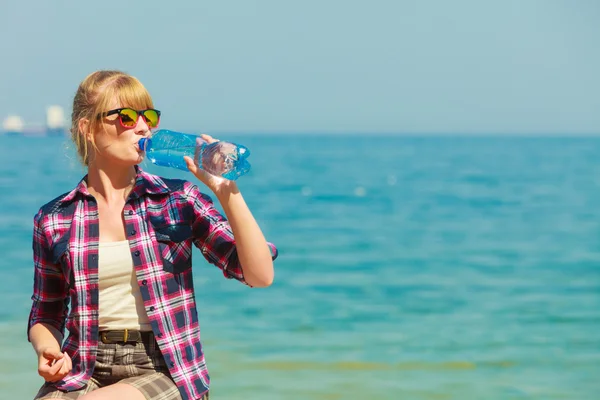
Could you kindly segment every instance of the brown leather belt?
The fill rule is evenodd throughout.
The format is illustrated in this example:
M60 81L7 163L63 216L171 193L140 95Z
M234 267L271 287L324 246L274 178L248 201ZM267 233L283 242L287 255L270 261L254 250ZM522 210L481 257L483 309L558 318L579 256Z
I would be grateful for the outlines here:
M124 329L125 330L120 330L100 331L100 339L103 343L107 344L126 343L141 343L139 342L149 343L152 338L153 340L153 332L149 331L143 331Z

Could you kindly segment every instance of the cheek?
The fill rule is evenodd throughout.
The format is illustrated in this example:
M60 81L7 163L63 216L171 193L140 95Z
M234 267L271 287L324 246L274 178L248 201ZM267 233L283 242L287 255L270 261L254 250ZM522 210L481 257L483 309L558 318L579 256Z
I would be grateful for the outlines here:
M108 127L104 130L97 132L94 138L96 145L97 149L103 149L110 152L114 152L116 150L121 146L121 142L124 142L123 137L125 135L120 135L114 127Z
M101 150L103 149L107 149L114 140L106 133L102 132L98 132L94 137L94 142L96 147Z

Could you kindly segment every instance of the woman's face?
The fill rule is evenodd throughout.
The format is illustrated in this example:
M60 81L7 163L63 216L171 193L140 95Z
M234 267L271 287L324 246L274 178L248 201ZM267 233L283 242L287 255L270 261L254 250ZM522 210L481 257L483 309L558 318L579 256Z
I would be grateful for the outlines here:
M143 137L148 137L151 133L150 129L143 118L138 118L136 125L130 128L121 126L118 113L101 118L100 128L95 134L94 139L97 150L94 151L95 162L104 164L107 162L113 165L117 164L125 166L130 166L138 164L143 161L144 153L139 150L137 143ZM115 101L113 102L107 111L128 106Z

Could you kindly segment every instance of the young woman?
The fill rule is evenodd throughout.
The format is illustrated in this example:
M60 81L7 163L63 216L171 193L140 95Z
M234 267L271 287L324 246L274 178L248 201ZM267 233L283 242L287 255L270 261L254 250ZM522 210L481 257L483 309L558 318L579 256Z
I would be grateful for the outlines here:
M199 248L206 260L220 268L226 277L236 279L252 287L267 287L274 278L273 261L277 256L277 248L267 241L234 182L211 176L198 168L186 157L189 170L211 190L222 206L225 215L219 214L208 195L201 193L196 185L188 181L162 178L145 172L137 165L145 158L136 143L159 124L160 112L155 110L150 95L136 78L118 71L97 71L86 77L77 90L73 105L71 134L87 173L74 189L42 206L34 219L33 249L34 259L34 288L27 335L39 358L38 371L45 381L36 399L204 399L208 399L209 381L200 336L191 267L192 244ZM69 334L63 344L64 327Z

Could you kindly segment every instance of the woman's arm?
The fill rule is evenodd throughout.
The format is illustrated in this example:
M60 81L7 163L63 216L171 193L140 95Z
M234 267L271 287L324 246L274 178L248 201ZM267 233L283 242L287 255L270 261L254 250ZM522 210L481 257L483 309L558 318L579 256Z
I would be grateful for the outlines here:
M242 195L235 184L233 183L229 185L227 190L223 190L216 194L219 201L223 208L224 212L233 232L235 239L238 257L243 270L245 280L250 286L257 287L266 287L272 284L274 277L274 272L272 256L266 240L258 224L249 209Z
M196 235L201 243L199 247L203 248L204 255L222 268L227 275L244 281L252 287L266 287L272 284L274 277L273 261L277 256L277 250L273 244L267 242L259 226L247 205L235 182L211 175L196 166L190 157L185 157L188 169L213 192L222 206L225 214L226 222L214 208L210 199L194 189L193 193L196 211L204 221L197 222ZM217 141L208 135L202 135L203 139L210 143ZM226 264L222 259L223 254L229 254ZM238 265L228 265L236 261Z
M60 352L63 336L62 332L67 312L67 283L64 278L60 265L51 261L49 242L43 227L43 214L41 210L34 219L33 245L34 271L34 289L32 298L33 302L29 318L27 335L38 357L38 373L47 381L56 381L61 379L69 373L72 368L72 363L68 354Z
M47 349L52 349L60 353L60 350L63 336L56 328L44 323L36 323L29 329L29 339L37 355Z
M38 357L38 374L48 382L55 382L64 378L72 369L72 361L68 354L60 352L60 344L62 341L62 334L55 328L44 323L36 323L30 328L29 337Z

